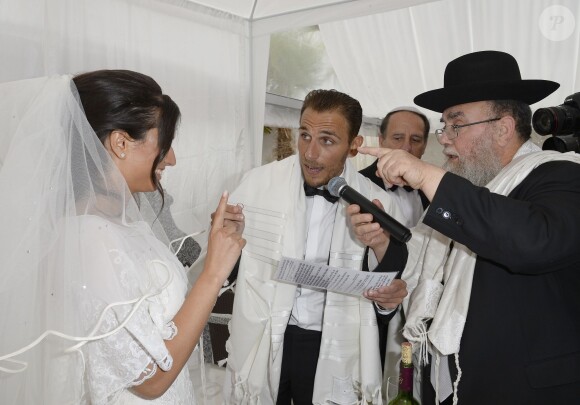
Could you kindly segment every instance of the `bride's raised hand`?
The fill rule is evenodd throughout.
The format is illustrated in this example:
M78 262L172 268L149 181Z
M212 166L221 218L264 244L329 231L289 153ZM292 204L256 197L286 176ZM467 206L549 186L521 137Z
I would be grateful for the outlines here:
M226 219L229 195L226 190L221 197L217 209L212 215L212 225L209 233L207 253L205 264L205 271L211 271L223 283L231 272L240 255L242 250L247 241L242 237L241 230L243 227L238 226L233 222Z

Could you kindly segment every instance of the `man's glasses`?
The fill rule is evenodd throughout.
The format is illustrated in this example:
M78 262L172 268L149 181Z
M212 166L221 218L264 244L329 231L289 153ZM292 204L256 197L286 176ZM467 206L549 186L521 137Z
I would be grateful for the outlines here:
M440 129L434 131L437 138L440 143L442 138L443 134L445 134L449 140L457 138L459 134L459 129L470 126L478 124L493 122L501 119L501 117L496 117L498 118L494 118L461 125L447 125Z

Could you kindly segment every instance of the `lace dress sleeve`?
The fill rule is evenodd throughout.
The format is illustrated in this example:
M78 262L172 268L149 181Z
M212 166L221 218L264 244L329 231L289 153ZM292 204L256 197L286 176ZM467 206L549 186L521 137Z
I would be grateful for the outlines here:
M83 267L86 280L86 287L80 301L83 317L82 321L87 333L96 338L82 347L85 360L85 381L93 404L108 403L123 391L152 377L158 369L169 370L173 361L164 341L173 338L178 331L171 320L181 305L186 293L186 282L177 270L182 268L171 253L151 235L109 223L96 217L83 223L80 248L84 259Z

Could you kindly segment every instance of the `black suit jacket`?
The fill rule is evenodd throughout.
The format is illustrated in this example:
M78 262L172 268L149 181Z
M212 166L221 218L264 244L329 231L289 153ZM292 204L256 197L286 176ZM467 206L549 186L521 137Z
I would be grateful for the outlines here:
M568 162L551 162L538 166L507 197L491 193L485 188L475 186L463 178L447 173L443 178L423 222L474 251L477 255L468 314L460 345L459 362L462 373L458 391L459 403L463 405L580 403L580 165Z

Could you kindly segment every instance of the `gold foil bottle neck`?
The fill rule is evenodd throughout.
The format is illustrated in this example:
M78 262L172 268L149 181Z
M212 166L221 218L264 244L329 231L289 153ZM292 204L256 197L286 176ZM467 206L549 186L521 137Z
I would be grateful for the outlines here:
M411 365L412 363L412 344L408 342L403 342L401 346L402 353L401 354L401 360L404 365Z

